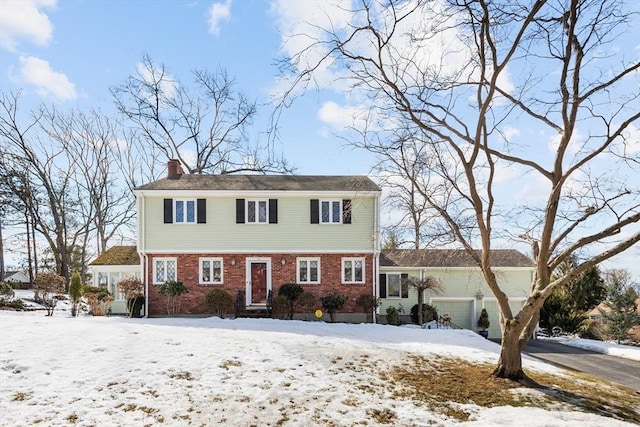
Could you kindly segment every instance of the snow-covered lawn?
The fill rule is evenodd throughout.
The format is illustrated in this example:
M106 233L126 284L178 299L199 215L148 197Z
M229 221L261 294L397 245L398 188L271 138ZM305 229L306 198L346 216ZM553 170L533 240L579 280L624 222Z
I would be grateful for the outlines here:
M438 330L366 324L343 324L265 319L174 318L154 319L130 319L119 317L69 317L68 312L59 311L52 317L45 317L43 311L21 312L0 311L0 426L68 426L212 426L216 425L243 426L381 425L375 414L385 410L395 415L391 425L410 426L442 425L483 426L615 426L628 424L617 420L556 405L551 409L501 406L490 409L467 403L462 409L471 414L468 421L460 422L413 400L394 397L378 374L408 360L410 355L453 356L470 361L496 363L500 346L469 331ZM559 369L525 357L525 369L563 375ZM535 401L543 392L521 389Z

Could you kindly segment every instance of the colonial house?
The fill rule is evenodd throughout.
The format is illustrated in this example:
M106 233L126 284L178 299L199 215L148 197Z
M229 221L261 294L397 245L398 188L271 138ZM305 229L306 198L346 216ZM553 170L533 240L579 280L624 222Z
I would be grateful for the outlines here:
M433 305L440 316L447 314L453 324L466 329L477 330L476 324L482 308L486 308L490 319L489 337L500 337L500 329L497 302L487 285L479 269L472 258L465 250L443 249L420 249L416 250L400 249L398 250L383 250L380 257L379 297L383 300L379 312L384 315L388 306L402 308L407 316L411 307L417 303L417 291L407 285L407 281L401 279L411 276L421 278L431 276L439 280L442 286L442 292L425 292L425 303ZM511 309L517 312L525 302L531 285L534 264L532 260L516 250L499 250L491 250L490 258L500 286L508 297Z
M151 316L165 314L163 296L158 293L158 286L168 280L179 280L189 289L182 299L180 315L206 315L205 294L212 289L225 289L235 298L241 295L248 310L265 308L270 290L274 295L282 284L296 282L318 299L332 290L349 296L341 320L348 320L348 313L360 312L354 298L363 293L375 294L377 287L378 241L380 188L366 176L239 175L231 174L209 175L183 174L178 160L170 160L167 177L136 188L138 220L138 239L137 250L140 255L147 306L145 311Z
M379 220L380 188L366 176L239 175L231 174L209 175L183 174L178 160L170 160L168 166L168 177L135 188L137 200L139 270L145 286L145 313L151 316L166 315L164 297L158 293L158 286L169 280L181 281L189 290L182 298L180 315L207 315L205 295L211 289L225 289L235 298L240 297L248 310L265 309L270 291L274 296L283 283L297 283L318 298L333 291L347 295L349 300L337 318L341 321L361 321L365 316L355 302L360 294L374 295L383 301L379 311L383 318L388 306L404 307L406 314L417 301L416 291L405 286L402 277L434 276L443 283L444 289L440 294L429 293L427 301L461 327L476 330L476 321L482 308L488 308L491 322L490 336L500 336L497 305L472 259L462 250L404 250L380 251ZM528 294L533 270L533 261L515 250L493 250L491 257L499 281L514 309L519 309Z
M114 246L105 251L89 264L89 270L92 275L92 284L93 286L106 288L113 296L114 300L111 306L111 314L126 314L126 301L123 294L117 289L117 282L126 277L141 277L141 269L140 258L136 246Z

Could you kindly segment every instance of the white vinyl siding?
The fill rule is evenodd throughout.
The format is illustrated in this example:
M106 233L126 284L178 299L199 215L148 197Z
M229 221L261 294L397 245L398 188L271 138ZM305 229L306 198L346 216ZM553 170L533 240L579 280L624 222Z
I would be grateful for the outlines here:
M177 279L177 262L176 258L153 258L153 284L161 284L167 281Z

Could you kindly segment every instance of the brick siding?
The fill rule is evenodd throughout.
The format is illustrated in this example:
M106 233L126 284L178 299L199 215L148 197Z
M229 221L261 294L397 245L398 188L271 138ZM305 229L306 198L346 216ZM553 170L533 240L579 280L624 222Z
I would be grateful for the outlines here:
M279 288L283 283L296 283L297 264L296 259L300 257L309 258L320 258L321 271L319 284L300 284L304 289L316 297L316 308L321 308L319 298L333 291L347 295L348 299L341 313L360 313L361 309L355 305L356 298L363 293L371 294L373 289L372 254L254 254L148 254L147 278L148 284L148 307L150 316L166 315L165 297L157 292L157 285L153 285L153 258L175 258L177 262L177 280L182 282L190 291L182 296L180 315L205 315L210 314L204 302L205 294L211 289L223 289L229 292L235 300L238 291L246 292L246 258L271 258L271 279L273 295L277 295ZM223 285L199 285L199 258L223 258ZM342 261L343 257L365 257L365 284L343 284L341 275ZM285 265L281 264L281 259L285 259ZM237 262L232 266L233 257Z

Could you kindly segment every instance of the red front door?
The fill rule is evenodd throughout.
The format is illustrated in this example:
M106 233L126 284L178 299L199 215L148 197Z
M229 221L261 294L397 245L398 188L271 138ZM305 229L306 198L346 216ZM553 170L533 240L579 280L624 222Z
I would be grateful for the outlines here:
M267 262L251 262L250 268L251 276L251 304L266 304L267 300Z

